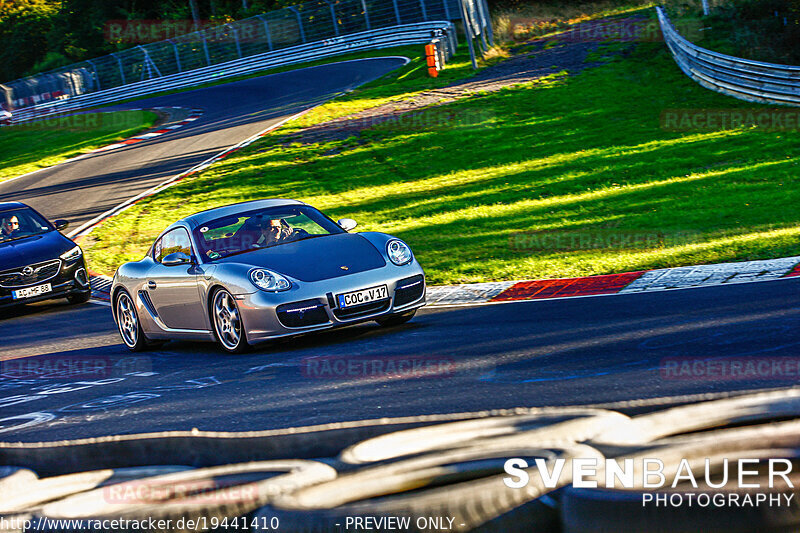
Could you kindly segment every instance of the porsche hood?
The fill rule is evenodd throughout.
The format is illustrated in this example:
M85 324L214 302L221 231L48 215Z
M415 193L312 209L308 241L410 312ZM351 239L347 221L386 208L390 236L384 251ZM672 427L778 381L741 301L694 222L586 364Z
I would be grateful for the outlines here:
M301 281L313 282L384 267L386 263L381 253L365 238L358 234L343 233L310 238L254 251L218 260L216 264L237 263L267 268Z

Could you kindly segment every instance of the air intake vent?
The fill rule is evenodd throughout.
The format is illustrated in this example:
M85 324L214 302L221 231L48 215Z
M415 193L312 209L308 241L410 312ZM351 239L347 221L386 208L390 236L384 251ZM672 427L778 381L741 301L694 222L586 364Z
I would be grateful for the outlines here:
M277 306L277 315L279 320L284 326L293 328L304 327L327 323L329 319L325 309L325 305L317 300L306 300Z
M424 294L425 285L423 275L418 275L398 281L395 291L394 304L395 307L399 307L411 303L420 299Z

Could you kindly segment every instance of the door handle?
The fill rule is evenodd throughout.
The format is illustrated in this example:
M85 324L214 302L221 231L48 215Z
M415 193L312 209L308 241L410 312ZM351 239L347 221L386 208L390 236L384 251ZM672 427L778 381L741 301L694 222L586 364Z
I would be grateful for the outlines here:
M155 281L151 280L149 280L147 284L149 289L156 289L157 285Z

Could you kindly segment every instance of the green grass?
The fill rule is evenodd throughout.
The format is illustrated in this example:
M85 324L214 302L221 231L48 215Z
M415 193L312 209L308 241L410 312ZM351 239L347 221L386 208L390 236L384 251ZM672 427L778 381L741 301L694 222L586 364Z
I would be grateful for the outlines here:
M506 7L493 10L492 17L495 38L503 42L518 41L536 37L545 37L564 30L574 24L608 17L624 15L658 5L650 0L593 0L565 3L541 2L533 1L519 2L515 8ZM678 0L668 0L674 2Z
M143 111L125 111L112 113L93 113L48 120L35 123L0 128L0 182L33 171L51 166L78 155L134 135L153 126L158 117L155 113Z
M258 198L283 197L305 200L335 218L355 217L363 231L382 231L402 237L411 245L433 284L588 275L692 264L800 255L800 184L796 132L771 132L748 128L701 132L669 132L659 127L662 109L754 107L704 89L682 75L661 43L644 43L633 46L626 55L570 78L556 72L547 81L474 97L424 112L412 120L374 128L357 139L308 145L287 144L281 135L270 136L194 178L143 201L96 229L87 252L92 268L109 273L124 261L140 258L156 234L173 220L205 208ZM618 247L593 244L555 249L520 250L518 233L549 231L592 236L658 234L658 242ZM381 101L392 89L387 81L348 96L344 102Z

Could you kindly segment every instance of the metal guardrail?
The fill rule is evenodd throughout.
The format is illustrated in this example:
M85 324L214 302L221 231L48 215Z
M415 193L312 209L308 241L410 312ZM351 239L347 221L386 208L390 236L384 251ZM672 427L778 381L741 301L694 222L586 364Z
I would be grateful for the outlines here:
M69 98L47 102L19 110L14 113L14 122L21 122L88 108L160 92L185 88L205 83L247 74L273 67L282 66L322 59L350 52L414 44L428 43L437 39L446 60L454 54L457 43L455 26L450 21L435 21L393 27L357 33L341 37L323 40L256 55L247 58L231 61L176 74L154 78L101 91L83 94Z
M212 26L165 40L140 44L124 50L24 78L0 84L0 107L13 111L52 101L56 101L175 75L190 73L206 67L229 68L232 62L241 62L258 56L372 31L431 22L462 20L474 59L472 39L480 37L481 50L486 51L493 40L487 0L311 0L306 2L234 22ZM109 42L135 42L141 38L135 31L107 30ZM168 26L170 21L137 21L145 23ZM170 35L169 31L161 31L160 36Z
M800 67L754 61L722 54L697 46L678 34L662 7L656 7L660 26L666 43L678 65L685 74L706 88L744 100L763 103L791 105L800 105Z

